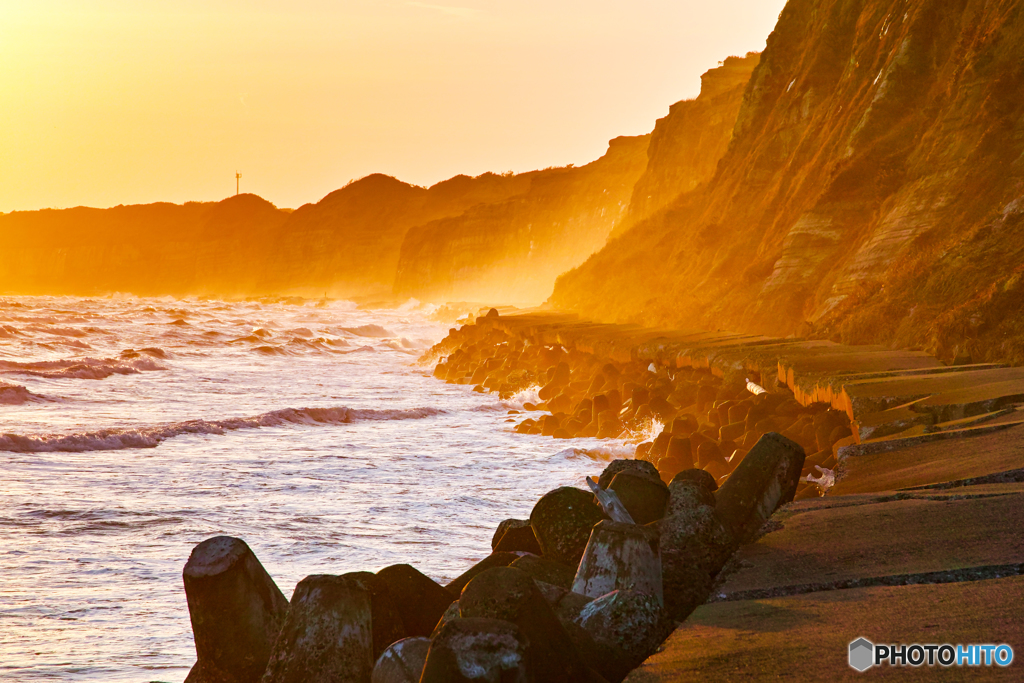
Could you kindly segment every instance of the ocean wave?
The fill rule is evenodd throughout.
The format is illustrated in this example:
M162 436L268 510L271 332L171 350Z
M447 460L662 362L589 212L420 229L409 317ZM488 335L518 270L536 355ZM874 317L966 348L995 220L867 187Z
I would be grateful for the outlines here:
M0 325L0 338L9 338L18 335L22 334L18 329L12 326L6 325Z
M585 458L596 461L608 461L619 458L632 458L635 449L623 444L611 444L588 448L577 448L573 447L564 449L556 453L554 457L560 457L568 459L581 459Z
M124 375L150 371L166 370L166 368L148 357L140 357L135 359L101 359L89 358L31 362L0 361L0 373L20 374L55 379L66 378L100 380L116 374Z
M298 348L302 348L329 353L345 353L330 347L337 346L349 346L344 340L334 340L323 337L308 339L297 337L291 339L288 343L288 347Z
M51 327L39 325L31 325L24 328L28 332L33 332L49 334L54 336L80 338L88 336L94 333L102 333L105 331L95 328L85 328Z
M408 354L415 355L419 355L419 352L406 347L397 340L389 340L384 343L384 345L396 351Z
M154 448L164 441L178 436L191 434L208 435L222 435L229 431L291 425L319 426L344 424L361 421L421 419L445 413L443 409L433 408L395 409L387 410L332 407L322 408L281 409L246 418L232 418L221 420L194 420L133 429L108 429L72 434L60 434L36 436L25 436L14 434L0 434L0 451L27 453L42 452L83 452Z
M538 392L542 387L538 384L519 391L509 398L503 401L504 405L511 409L524 410L524 403L530 403L535 405L541 402Z
M253 351L266 355L286 355L289 353L285 349L278 347L270 345L261 345L263 346L256 347Z
M55 345L83 350L93 348L89 344L76 339L61 339L53 342Z
M371 346L362 346L357 348L349 350L339 351L339 353L347 354L361 352L376 352L376 349Z
M164 359L168 358L167 352L157 347L148 347L136 350L132 349L125 349L120 355L122 359L134 359L139 358L144 355L154 358Z
M377 338L386 338L395 337L396 335L382 327L374 324L370 324L351 328L347 327L341 327L340 330L357 336Z
M46 399L29 391L23 386L0 382L0 405L20 405L29 402L44 402Z

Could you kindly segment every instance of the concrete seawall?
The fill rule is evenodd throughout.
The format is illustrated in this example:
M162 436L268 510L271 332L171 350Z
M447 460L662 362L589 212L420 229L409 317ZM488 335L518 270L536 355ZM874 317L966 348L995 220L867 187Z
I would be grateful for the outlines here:
M566 486L539 495L528 520L504 520L494 534L489 555L444 587L407 565L337 576L306 577L288 606L243 540L222 537L198 545L183 574L192 619L224 626L195 632L198 660L189 683L291 679L358 681L506 680L629 682L794 677L799 680L843 680L861 675L848 664L849 645L884 644L1006 644L1021 651L1024 633L1019 617L1024 603L1024 371L1000 365L947 366L920 352L718 332L663 330L595 324L547 311L501 315L493 309L451 332L424 356L436 378L522 402L508 414L516 432L557 438L623 438L636 443L634 457L611 461L586 490ZM963 668L886 666L872 673L885 677L964 676ZM260 652L244 647L253 604L264 605L273 595L273 618L259 620ZM206 561L208 547L233 547L248 564ZM986 669L984 674L1015 681L1018 664ZM311 634L333 644L344 633L354 645L309 648ZM204 591L190 577L201 574L221 589Z
M653 655L625 679L634 682L792 677L804 680L840 680L861 675L847 664L848 644L861 636L874 643L1007 643L1021 652L1024 634L1019 618L1024 602L1024 543L1021 536L1024 506L1024 369L995 364L948 366L922 352L718 332L665 330L589 323L565 314L537 312L477 318L471 329L478 340L503 336L527 345L561 349L572 358L592 356L591 368L610 363L654 379L663 372L715 377L720 388L751 380L817 414L843 414L850 433L830 444L830 487L803 484L798 499L776 512L755 541L742 546L719 574L707 603L696 608ZM935 666L882 668L874 674L912 679L964 675L963 668ZM444 379L500 392L500 367L473 377L450 371ZM672 421L691 414L707 428L719 399L697 405L676 406ZM453 334L433 350L438 358L449 362L468 339ZM1015 680L1017 663L1008 668L988 667L981 673L998 679ZM552 414L549 401L533 405L529 415ZM639 444L637 458L648 458L652 445ZM585 391L578 400L595 399Z

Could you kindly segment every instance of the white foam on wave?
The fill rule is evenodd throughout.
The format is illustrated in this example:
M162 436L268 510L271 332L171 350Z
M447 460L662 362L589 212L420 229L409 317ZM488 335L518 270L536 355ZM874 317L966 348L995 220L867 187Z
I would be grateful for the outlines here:
M522 410L525 403L537 404L541 402L538 393L542 387L539 385L534 385L518 392L508 399L502 401L508 408L513 409Z
M640 442L654 441L664 428L664 424L656 418L643 421L637 430L630 432L629 440L633 441Z
M108 358L104 359L88 358L30 362L0 361L0 373L20 374L55 379L88 379L95 380L104 379L115 374L126 375L149 371L158 371L167 369L148 356L129 360Z
M421 307L421 302L417 299L412 297L402 304L398 306L396 310L402 312L409 312L417 310Z
M384 345L396 351L407 354L414 355L418 355L418 352L409 348L405 347L400 341L396 340L387 340Z
M397 335L379 325L373 324L368 324L356 327L339 327L338 329L343 332L362 337L379 338L392 338Z
M632 459L635 454L636 447L633 443L611 442L587 449L590 456L596 459L608 460L619 459Z
M388 410L368 409L354 409L346 407L281 409L246 418L231 418L220 420L192 420L149 427L126 429L108 429L72 434L59 434L36 436L24 436L13 434L0 434L0 451L19 452L85 452L153 448L168 439L187 434L222 435L230 431L290 425L320 426L345 424L360 421L422 419L447 412L436 408L392 409Z
M609 444L588 448L569 447L558 452L554 456L570 459L580 459L585 458L596 461L608 461L620 458L632 458L633 454L633 450L626 444Z

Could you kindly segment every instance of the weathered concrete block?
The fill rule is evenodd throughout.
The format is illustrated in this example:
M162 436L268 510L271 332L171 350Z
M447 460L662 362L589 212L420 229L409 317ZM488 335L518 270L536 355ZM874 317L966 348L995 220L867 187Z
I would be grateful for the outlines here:
M671 484L677 481L692 481L703 486L709 491L713 493L718 490L718 484L714 477L704 470L696 468L681 471L673 477Z
M540 555L542 551L530 524L527 520L524 524L510 525L494 548L494 552L525 552Z
M520 527L529 526L529 520L523 520L511 518L499 523L492 537L491 544L492 550L496 549L498 543L508 530L514 527Z
M574 579L575 573L572 569L563 564L534 555L525 555L508 565L528 573L535 581L543 582L569 590Z
M678 471L693 468L693 455L691 445L691 440L687 437L677 437L672 438L669 443L666 455L666 459L679 462L685 464Z
M455 595L408 564L400 564L387 567L377 572L377 576L387 583L392 598L399 611L407 635L427 637L430 635L447 608L455 599Z
M205 683L226 675L241 683L258 682L266 667L274 643L288 610L288 602L248 546L240 539L219 535L203 541L194 548L183 570L183 579L196 647L198 661L188 679L193 683Z
M735 548L734 538L712 506L701 505L694 508L681 510L663 519L659 523L664 592L666 612L675 620L682 620L694 609L705 602L711 589L713 577L717 574Z
M208 663L201 661L197 661L185 679L186 683L238 683L238 679Z
M752 536L779 506L791 501L796 491L805 457L804 449L798 444L776 433L767 433L760 439L727 479L717 495L717 509L738 540L742 541Z
M657 478L659 476L657 468L650 462L643 460L617 459L611 461L602 472L598 480L598 485L603 489L607 489L611 483L612 479L620 472L631 471Z
M305 578L297 584L290 606L288 615L274 648L261 683L368 683L373 667L373 645L371 592L361 581L344 576L314 575Z
M360 583L368 590L371 596L372 627L373 641L372 657L375 661L390 644L402 639L408 635L397 605L390 592L389 584L382 578L370 572L354 572L343 575L344 577Z
M445 586L448 591L455 595L459 595L465 586L470 580L485 570L495 567L504 567L509 565L524 555L522 553L512 552L494 552L473 566L450 583Z
M534 582L538 589L551 606L560 620L567 620L572 621L578 614L593 598L579 594L563 588L534 579Z
M666 553L685 552L688 563L700 565L712 575L717 573L737 547L736 539L716 508L710 506L702 505L694 508L681 510L657 523L659 531L660 548L664 565Z
M387 648L377 661L372 672L371 683L418 683L422 673L431 641L424 637L412 637L398 641Z
M631 658L624 652L604 644L599 644L581 627L575 621L581 612L593 599L544 582L535 580L538 590L552 608L583 661L610 683L619 683L633 669Z
M663 601L662 570L657 529L613 522L605 520L595 526L571 588L575 592L595 598L615 590L628 589L648 593Z
M432 631L430 637L432 639L434 638L443 626L454 619L460 618L460 609L459 602L456 600L445 610L435 627Z
M503 620L483 618L458 618L444 625L432 640L419 683L533 683L531 643L515 624Z
M516 624L525 638L531 643L533 655L533 675L538 682L547 681L551 682L583 680L586 674L586 667L552 608L542 595L530 576L518 569L508 567L491 569L476 577L467 585L460 599L460 613L463 618L486 618L501 619Z
M661 603L656 597L647 593L627 590L616 590L593 601L581 611L576 623L589 633L597 643L618 649L629 655L632 666L636 666L652 653L671 631L672 625L662 612Z
M604 514L595 502L592 494L573 487L561 487L546 494L540 499L531 512L530 521L545 558L574 567L578 566L588 541L592 527L604 518Z
M669 486L669 499L665 516L667 517L682 511L704 506L714 507L716 503L715 496L705 487L691 480L674 480Z
M658 475L638 474L634 472L624 471L615 475L608 487L609 491L614 491L636 524L643 525L657 520L664 516L669 496L668 488Z

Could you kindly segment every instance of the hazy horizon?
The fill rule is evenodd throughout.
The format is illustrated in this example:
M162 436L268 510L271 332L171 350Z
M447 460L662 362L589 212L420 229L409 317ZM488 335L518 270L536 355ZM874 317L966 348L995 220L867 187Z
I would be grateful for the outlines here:
M452 5L411 2L218 2L145 0L126 7L117 1L8 2L0 12L0 51L3 74L0 110L0 211L165 202L217 201L235 193L234 172L242 172L241 191L254 193L285 209L316 201L355 178L380 172L426 187L457 174L498 173L586 163L602 155L610 138L648 133L672 103L698 95L701 74L728 56L762 49L784 1L731 0L709 7L696 3L462 2Z

